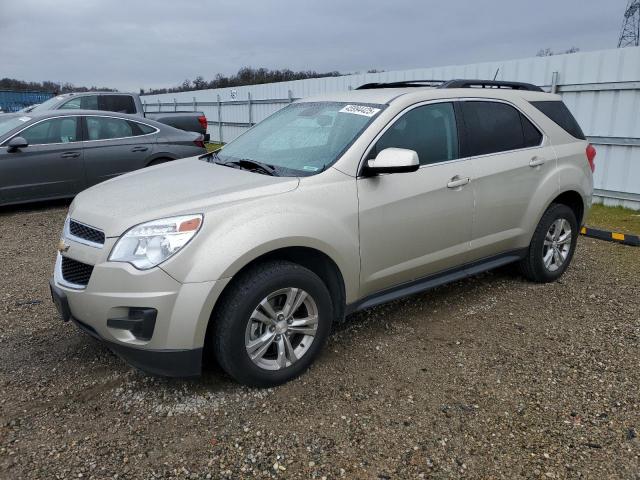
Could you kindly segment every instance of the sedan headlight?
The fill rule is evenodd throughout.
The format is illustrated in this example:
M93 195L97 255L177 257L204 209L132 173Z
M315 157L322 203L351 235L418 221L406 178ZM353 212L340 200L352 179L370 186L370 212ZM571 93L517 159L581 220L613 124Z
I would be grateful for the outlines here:
M138 225L125 232L116 243L109 257L110 261L131 263L135 267L141 270L149 269L158 265L172 256L183 248L198 232L202 224L203 218L202 214L195 214L155 220Z

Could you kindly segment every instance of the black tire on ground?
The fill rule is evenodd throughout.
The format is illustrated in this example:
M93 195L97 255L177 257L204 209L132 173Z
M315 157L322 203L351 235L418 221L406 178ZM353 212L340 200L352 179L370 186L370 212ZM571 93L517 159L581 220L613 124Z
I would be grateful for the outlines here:
M533 237L529 246L527 256L519 262L520 271L524 277L533 282L545 283L555 281L565 272L571 261L575 251L579 231L575 215L571 208L563 204L552 204L544 213L534 233ZM570 248L564 261L560 267L553 271L546 267L544 261L543 256L544 244L547 233L555 222L562 219L566 220L569 224L571 229L571 237Z
M237 381L248 386L261 387L270 387L284 383L298 376L306 370L319 354L328 339L333 319L333 306L329 291L321 279L310 270L298 264L287 261L270 261L257 265L242 273L233 282L220 300L212 318L213 326L211 338L213 353L220 366ZM274 292L287 288L301 288L312 297L317 307L318 317L317 330L313 341L304 355L294 363L279 370L269 370L256 365L250 358L245 345L245 337L247 325L254 310L262 300Z

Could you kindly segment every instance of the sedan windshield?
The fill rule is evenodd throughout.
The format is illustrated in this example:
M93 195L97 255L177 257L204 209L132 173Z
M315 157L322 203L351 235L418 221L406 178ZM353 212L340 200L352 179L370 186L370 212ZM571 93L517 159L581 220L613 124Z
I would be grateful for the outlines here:
M0 137L1 137L12 130L22 125L32 119L30 117L14 115L4 115L0 117Z
M40 104L34 106L30 111L31 112L39 112L51 110L55 105L61 101L64 97L58 96L51 98L44 102Z
M255 126L219 151L216 158L217 163L233 163L239 166L259 163L274 170L278 176L304 176L316 174L331 166L386 106L375 104L354 104L326 102L316 103L296 103L288 106Z

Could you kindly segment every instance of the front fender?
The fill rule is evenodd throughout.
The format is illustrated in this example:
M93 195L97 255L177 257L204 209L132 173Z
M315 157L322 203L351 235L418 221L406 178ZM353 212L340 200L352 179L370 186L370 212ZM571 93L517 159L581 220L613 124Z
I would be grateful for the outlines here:
M360 265L358 235L357 199L355 179L339 173L338 182L309 182L294 191L279 195L235 204L214 212L206 213L203 229L189 246L161 266L165 271L181 282L205 282L233 277L245 266L259 257L275 250L290 247L305 247L321 251L335 262L344 279L347 301L355 300L358 290Z

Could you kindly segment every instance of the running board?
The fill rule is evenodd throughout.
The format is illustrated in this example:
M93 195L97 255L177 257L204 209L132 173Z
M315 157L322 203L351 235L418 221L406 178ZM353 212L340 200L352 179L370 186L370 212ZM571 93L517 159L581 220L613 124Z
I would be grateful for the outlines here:
M361 300L346 306L346 315L359 311L383 304L397 299L413 295L419 293L459 280L512 263L519 261L526 256L527 249L523 249L502 254L443 271L424 278L399 285L368 296Z

